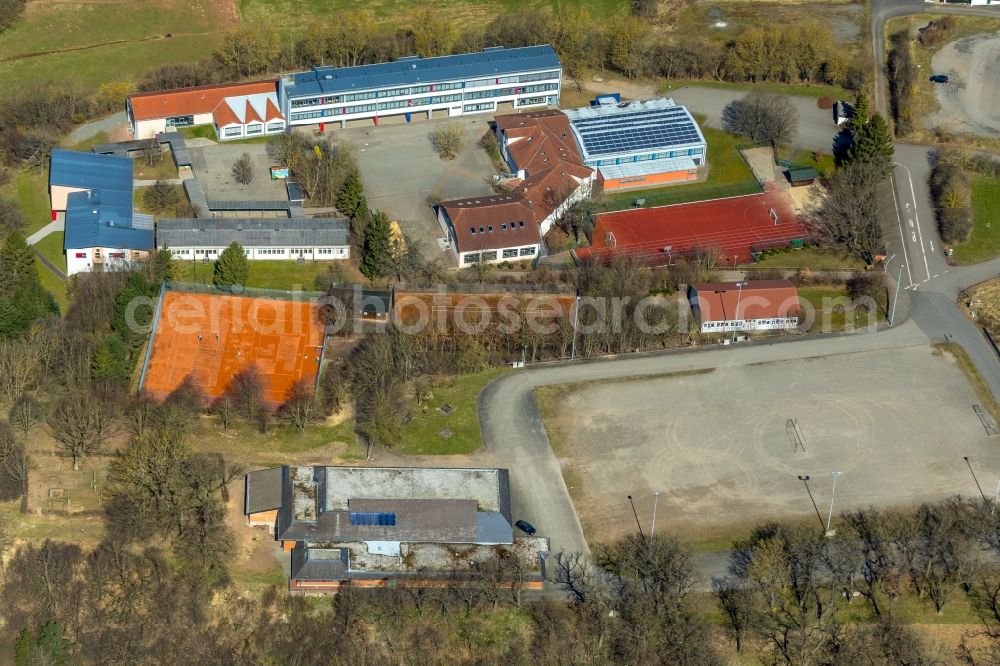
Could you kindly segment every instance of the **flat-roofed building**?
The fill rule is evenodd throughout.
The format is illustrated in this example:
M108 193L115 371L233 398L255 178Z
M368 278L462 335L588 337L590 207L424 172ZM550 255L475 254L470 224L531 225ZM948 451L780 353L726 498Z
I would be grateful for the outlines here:
M707 163L707 143L698 125L688 110L667 97L620 104L605 104L566 111L585 164L598 172L597 181L605 191L652 187L698 179L700 169Z
M349 225L345 218L214 218L192 218L160 219L156 226L156 242L158 248L168 248L177 260L214 261L229 244L236 242L242 246L249 260L285 260L324 261L346 259L350 257Z
M517 48L494 47L475 53L425 58L410 56L393 62L349 67L315 67L310 71L286 75L279 80L279 96L283 115L291 126L338 122L343 127L350 120L370 119L377 125L379 117L404 116L408 122L417 114L430 118L437 112L447 116L459 116L469 113L491 113L503 108L516 109L558 104L562 71L561 64L553 48L547 45Z
M689 302L700 322L701 333L713 333L766 331L795 329L799 323L800 304L795 286L787 279L736 282L700 283L689 285Z
M191 126L212 125L219 139L226 140L280 133L285 130L285 116L280 112L275 79L244 83L230 83L133 94L126 99L126 111L131 131L135 139L149 139L160 133Z
M542 556L547 550L548 540L541 537L514 537L508 471L504 469L427 468L299 467L284 466L247 473L244 511L250 524L268 526L291 557L290 589L294 592L333 592L347 584L367 586L383 585L392 580L399 584L432 585L475 578L475 564L504 555L524 559L531 587L542 586Z

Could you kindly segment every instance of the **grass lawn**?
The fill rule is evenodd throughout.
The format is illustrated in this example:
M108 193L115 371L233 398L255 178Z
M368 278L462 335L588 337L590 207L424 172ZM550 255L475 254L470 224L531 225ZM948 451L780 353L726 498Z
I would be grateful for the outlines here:
M432 397L424 404L411 406L411 420L404 426L402 443L393 450L403 454L418 455L470 454L483 446L477 409L477 399L484 387L497 377L505 373L508 369L504 368L436 380L431 389ZM454 409L447 415L440 409L444 405L449 405ZM444 439L439 433L444 429L451 431L451 435Z
M172 179L178 178L178 171L170 154L164 153L158 165L150 166L141 158L134 159L134 179L141 180Z
M35 262L42 287L52 294L59 306L61 314L65 314L68 308L67 283L56 275L40 262Z
M969 242L954 246L953 261L958 264L970 264L980 262L1000 255L1000 179L979 175L972 177L972 196L974 227Z
M789 251L762 257L759 261L741 266L746 269L803 269L818 270L841 269L855 269L860 270L864 268L863 263L855 257L843 251L809 247L811 248L793 249Z
M113 78L137 78L153 67L165 64L196 61L210 55L220 42L223 34L238 19L225 3L208 0L161 0L157 2L136 3L125 0L107 0L103 2L57 3L32 3L27 12L0 41L0 86L8 88L45 83L90 90Z
M63 252L64 232L56 232L47 236L33 246L54 265L61 270L65 272L66 268L66 259Z
M809 331L822 332L848 330L865 327L874 322L873 315L863 312L853 313L849 311L851 300L844 286L817 286L815 287L800 287L798 291L799 299L807 315L812 311L815 316ZM886 298L884 294L880 300L877 321L885 321Z
M822 177L829 177L833 172L835 168L835 161L833 155L824 152L820 154L820 160L815 159L815 152L807 150L802 150L795 154L785 157L796 166L806 166L813 167Z
M291 260L261 260L250 262L250 271L246 287L275 289L289 291L297 290L314 291L317 277L325 273L331 266L331 262L306 262L301 264ZM175 280L179 282L190 282L202 284L212 284L215 262L206 263L180 260L175 260Z
M261 434L255 426L238 420L229 430L223 431L216 421L207 419L204 427L197 437L199 450L221 453L228 458L243 463L262 466L288 464L288 456L333 446L337 453L324 457L346 460L356 459L360 452L356 445L353 420L348 418L335 425L312 425L301 433L293 427L274 421L266 434Z
M101 131L78 143L72 144L67 144L68 149L83 152L90 152L94 145L109 143L109 137L108 133L104 131ZM70 139L69 136L63 138L67 143Z
M186 139L205 138L214 141L218 141L218 138L212 125L200 125L192 127L184 127L179 129Z
M747 83L696 79L664 79L657 87L657 94L668 96L673 90L688 86L720 89L743 90L763 89L768 92L780 94L807 97L814 97L831 96L840 99L853 99L854 95L840 87L821 84L790 84L770 82Z
M149 214L170 216L175 211L169 210L156 213L148 208L145 204L145 195L147 191L151 186L141 186L133 188L133 203L135 208L141 212ZM176 192L177 198L177 202L183 202L187 200L187 196L182 185L172 185L171 188Z
M602 210L620 210L632 208L635 199L644 197L646 207L658 206L740 195L758 193L762 190L736 147L746 141L741 138L704 125L704 118L697 118L708 145L709 167L708 177L704 182L611 194L605 196L601 204Z
M4 186L2 191L4 196L15 199L19 204L25 219L24 235L28 236L51 222L51 211L49 207L48 184L48 172L46 168L41 170L24 170L16 172L9 183Z

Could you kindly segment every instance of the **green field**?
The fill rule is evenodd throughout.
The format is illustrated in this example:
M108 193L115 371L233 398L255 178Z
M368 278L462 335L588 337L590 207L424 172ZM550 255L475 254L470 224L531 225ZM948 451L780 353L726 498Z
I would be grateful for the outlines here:
M16 200L19 204L25 220L23 232L26 237L43 227L51 221L51 211L49 207L48 186L48 170L37 170L27 169L16 172L9 183L3 187L3 195Z
M66 259L63 251L64 233L60 231L48 235L33 246L54 265L59 269L65 272L66 268Z
M958 264L968 264L977 263L1000 255L1000 179L977 175L972 178L972 196L974 227L969 242L954 247L953 261Z
M244 21L252 23L265 23L287 34L299 34L316 21L328 21L340 11L355 9L371 10L378 21L389 25L402 26L410 15L421 4L399 0L370 0L361 4L355 0L236 0ZM552 10L556 3L550 1L534 2L527 0L437 0L432 6L440 9L459 26L486 24L501 13L529 9ZM575 0L574 4L584 6L592 17L605 18L619 12L627 11L629 4L621 0Z
M766 256L755 262L741 266L746 269L808 269L813 271L835 269L852 269L859 270L864 268L863 262L847 253L842 251L811 248L792 249L788 251Z
M330 262L306 262L301 264L291 260L261 260L250 262L250 272L246 287L277 289L289 291L295 290L314 291L317 278L330 268ZM179 282L191 282L201 284L212 284L214 269L214 262L202 262L175 260L175 280Z
M107 0L100 2L30 3L27 12L0 40L0 86L9 87L47 83L87 90L117 78L137 78L150 68L164 64L195 61L209 56L219 43L222 35L235 22L236 16L228 2L209 0L159 0L155 2L128 2L124 0Z
M852 313L846 310L846 305L852 302L845 286L815 286L813 287L799 287L798 292L800 303L806 308L811 307L815 317L809 330L816 332L828 332L863 328L876 321L875 316L864 312ZM877 321L885 321L886 298L883 296L878 303Z
M631 208L636 198L644 198L646 207L683 203L701 200L758 193L762 190L736 147L745 141L739 137L704 125L704 118L697 117L708 146L709 173L706 181L693 184L672 186L607 195L601 203L602 210L619 210Z
M472 453L483 445L477 409L478 395L488 383L508 370L494 369L478 373L446 378L432 386L430 398L423 404L411 406L410 420L403 428L403 441L395 450L400 453L414 455L443 455ZM453 409L448 415L440 409L444 405L450 405ZM450 433L448 437L441 436L446 428Z

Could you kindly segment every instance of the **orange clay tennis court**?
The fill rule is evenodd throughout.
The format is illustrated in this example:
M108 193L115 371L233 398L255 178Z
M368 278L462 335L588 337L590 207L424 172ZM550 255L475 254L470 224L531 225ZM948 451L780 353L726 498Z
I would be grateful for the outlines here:
M318 307L313 303L223 295L211 295L169 291L164 294L143 387L156 398L164 399L190 375L207 399L217 398L224 393L232 377L252 365L256 366L264 382L264 401L273 407L285 403L290 388L302 379L315 383L321 361L324 329L319 320Z

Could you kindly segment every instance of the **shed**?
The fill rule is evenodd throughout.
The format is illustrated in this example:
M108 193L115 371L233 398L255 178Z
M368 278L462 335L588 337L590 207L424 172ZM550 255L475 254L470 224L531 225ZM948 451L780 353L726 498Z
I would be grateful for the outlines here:
M299 183L292 181L286 181L286 189L289 202L301 204L304 202L305 194Z
M818 174L815 168L806 166L798 166L792 165L787 171L789 180L792 186L803 186L813 184L818 177Z

